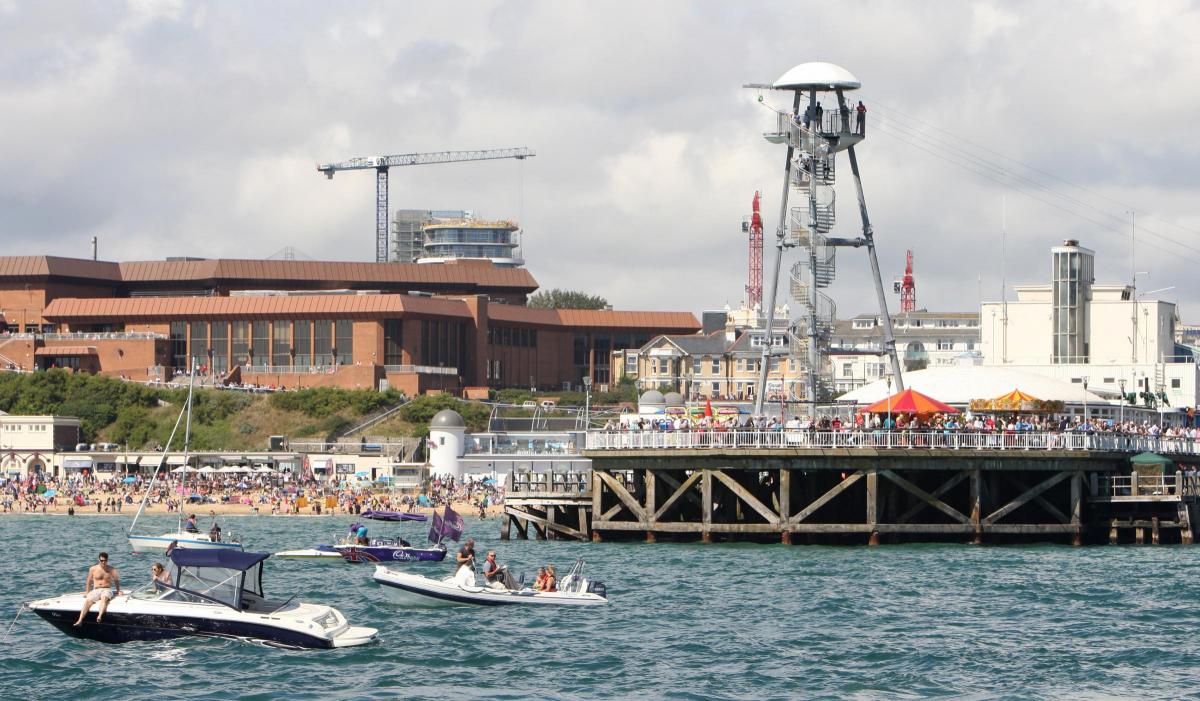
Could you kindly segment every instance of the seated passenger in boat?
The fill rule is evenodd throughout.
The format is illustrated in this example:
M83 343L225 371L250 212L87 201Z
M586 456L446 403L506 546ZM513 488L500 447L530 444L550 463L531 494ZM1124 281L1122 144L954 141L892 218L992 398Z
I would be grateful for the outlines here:
M185 530L190 533L198 533L199 531L198 527L196 523L196 516L193 514L188 517L185 526Z
M484 566L484 575L488 584L503 584L503 568L497 563L495 551L488 551Z
M209 538L211 542L221 542L221 529L218 524L214 521L210 530L209 534Z
M538 573L532 588L536 591L544 591L545 587L546 571L544 567L538 569Z
M546 565L546 574L543 591L548 592L553 592L557 591L557 578L555 570L552 565Z

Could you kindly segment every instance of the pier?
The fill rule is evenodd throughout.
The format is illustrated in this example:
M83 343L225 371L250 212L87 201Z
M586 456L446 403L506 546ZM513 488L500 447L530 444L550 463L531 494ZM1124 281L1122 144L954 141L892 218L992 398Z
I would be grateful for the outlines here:
M1088 542L1193 543L1200 487L1183 472L1140 474L1131 468L1130 457L1148 451L1190 468L1200 463L1199 446L1192 441L1106 434L1058 433L846 432L772 431L589 431L584 455L592 461L591 475L557 475L543 482L544 475L513 473L501 534L508 538L515 523L518 537L563 538L602 540L720 540L795 543L877 544L920 541L985 542L1053 541L1077 544Z

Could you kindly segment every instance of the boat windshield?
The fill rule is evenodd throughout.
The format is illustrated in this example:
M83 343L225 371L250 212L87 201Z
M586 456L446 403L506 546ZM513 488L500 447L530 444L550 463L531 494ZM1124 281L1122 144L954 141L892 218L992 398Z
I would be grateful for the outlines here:
M190 590L240 610L240 590L243 571L238 569L214 567L181 567L177 579L177 586L181 589Z

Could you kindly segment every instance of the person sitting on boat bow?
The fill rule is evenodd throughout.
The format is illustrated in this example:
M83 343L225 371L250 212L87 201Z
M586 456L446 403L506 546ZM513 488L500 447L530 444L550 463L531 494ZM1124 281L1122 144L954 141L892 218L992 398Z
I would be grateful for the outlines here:
M170 585L172 584L171 576L161 563L156 562L151 566L152 581L157 589L159 583Z
M218 524L214 521L210 530L209 534L209 538L211 542L221 542L221 529Z
M192 533L198 533L199 531L196 521L196 517L195 514L190 514L188 518L185 525L185 531Z
M92 605L99 601L100 606L96 622L100 623L107 609L108 604L111 599L120 594L120 583L117 569L108 565L108 552L99 552L98 557L98 563L89 568L85 583L84 602L77 620L73 625L78 626L82 625L85 616Z

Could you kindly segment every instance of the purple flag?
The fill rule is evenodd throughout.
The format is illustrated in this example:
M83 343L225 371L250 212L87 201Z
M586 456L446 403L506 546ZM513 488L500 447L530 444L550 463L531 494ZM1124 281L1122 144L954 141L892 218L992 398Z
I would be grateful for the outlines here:
M434 513L432 519L432 524L428 534L428 540L435 543L439 542L442 538L443 525L443 521L440 515Z
M444 512L441 532L444 537L455 541L459 540L465 529L465 522L461 515L452 510L448 504Z

